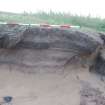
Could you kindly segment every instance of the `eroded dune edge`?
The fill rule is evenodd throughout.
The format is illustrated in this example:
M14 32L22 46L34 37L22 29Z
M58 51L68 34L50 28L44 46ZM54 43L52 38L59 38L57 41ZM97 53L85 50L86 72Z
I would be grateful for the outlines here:
M104 58L105 58L104 51L105 53L104 46L104 42L105 40L104 33L92 32L82 31L84 30L66 29L53 28L39 27L23 26L17 25L1 25L0 28L0 92L1 102L3 101L1 97L8 96L8 95L13 97L12 103L18 105L27 105L31 104L38 105L94 105L105 105L105 88L104 81L100 78L105 74L104 67L105 63Z

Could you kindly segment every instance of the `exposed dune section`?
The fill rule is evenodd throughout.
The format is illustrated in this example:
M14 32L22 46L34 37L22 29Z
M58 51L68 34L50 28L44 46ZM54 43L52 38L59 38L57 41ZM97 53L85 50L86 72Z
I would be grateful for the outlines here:
M104 95L105 89L105 84L102 80L101 82L100 76L94 73L90 73L88 69L89 68L82 68L79 62L75 62L75 64L69 65L64 68L63 65L65 61L65 58L67 61L68 55L70 58L70 53L66 52L47 50L41 50L43 51L37 50L30 50L26 49L17 51L13 50L12 52L8 53L7 52L9 51L1 49L2 54L2 58L0 58L1 59L6 59L4 60L8 62L3 63L3 61L0 65L0 99L2 102L2 97L7 96L9 96L8 95L13 97L13 102L12 100L13 105L32 105L30 104L39 105L103 105L105 104L104 100L105 99ZM19 61L20 62L22 63L20 65ZM100 104L103 102L104 104ZM59 60L60 58L60 61L56 61Z
M69 29L55 28L39 27L23 26L12 24L2 25L0 27L0 102L4 101L2 97L9 96L14 97L10 105L68 105L105 105L105 85L104 78L102 78L105 74L105 47L104 49L105 41L105 33L87 32L80 30ZM4 105L8 103L2 104L0 105Z

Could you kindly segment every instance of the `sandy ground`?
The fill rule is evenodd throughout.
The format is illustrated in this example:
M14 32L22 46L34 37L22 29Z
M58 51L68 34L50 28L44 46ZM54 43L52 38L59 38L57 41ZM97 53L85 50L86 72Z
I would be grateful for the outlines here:
M2 101L2 97L7 96L12 96L13 98L12 105L105 105L105 99L104 95L105 89L105 82L103 81L101 81L100 76L94 73L90 73L88 70L88 68L81 68L81 66L76 64L75 65L77 66L68 66L64 69L63 67L58 69L59 68L54 68L51 67L47 68L41 67L40 69L36 67L33 68L35 72L24 72L20 70L22 68L22 64L20 68L18 64L17 67L15 64L11 65L12 64L0 64L0 101ZM23 61L25 60L27 64L33 64L29 62L35 62L30 58L34 58L31 55L32 55L36 54L32 52L31 53L30 56L26 56L24 60ZM27 71L31 68L24 67L25 71ZM58 56L57 51L54 56ZM52 55L51 54L49 59L50 59ZM29 54L29 51L27 51L28 53L26 54ZM43 55L45 58L46 59L47 58ZM53 72L51 72L52 70L53 69ZM48 61L47 64L48 66Z
M85 88L87 87L95 89L100 91L103 92L103 96L102 94L100 95L104 97L105 87L104 82L101 81L99 76L96 75L88 72L88 69L76 68L75 69L71 67L66 68L64 72L42 73L40 72L32 74L20 72L18 71L10 71L8 65L1 65L0 70L0 93L1 101L3 96L7 96L9 95L13 97L13 102L12 100L13 105L101 105L105 105L105 102L104 104L100 104L92 103L89 104L89 99L87 99L87 101L88 102L83 104L84 100L86 101L86 99L82 98L86 96L81 95ZM90 92L90 89L89 90Z

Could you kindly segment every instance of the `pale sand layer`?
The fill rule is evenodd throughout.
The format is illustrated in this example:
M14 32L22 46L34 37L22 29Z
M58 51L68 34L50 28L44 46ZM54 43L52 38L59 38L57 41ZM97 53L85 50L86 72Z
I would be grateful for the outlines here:
M64 70L63 65L68 58L73 55L73 53L53 50L26 50L21 49L19 50L0 50L0 101L2 101L2 97L7 96L9 95L13 97L13 105L80 105L81 99L82 101L80 90L81 92L82 88L89 84L89 86L93 87L94 88L98 88L101 92L105 93L105 83L100 80L100 76L99 76L94 73L89 73L88 69L84 68L81 68L79 64L75 62L74 61L74 66L67 66ZM90 104L84 104L87 105L92 105Z
M80 67L76 68L68 67L63 71L65 72L52 72L54 73L48 72L37 72L33 74L24 73L16 70L9 71L10 67L7 65L1 65L0 68L0 97L2 97L8 95L12 96L14 97L13 101L13 105L80 105L80 91L83 85L83 83L87 82L96 88L101 88L99 89L103 91L105 90L104 86L105 87L104 83L101 81L100 80L99 76L89 73L87 69L79 68Z

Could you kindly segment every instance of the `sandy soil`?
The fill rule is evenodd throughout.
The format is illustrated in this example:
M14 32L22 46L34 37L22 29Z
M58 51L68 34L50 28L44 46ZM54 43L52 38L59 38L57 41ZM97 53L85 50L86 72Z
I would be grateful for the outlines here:
M12 100L13 105L105 105L105 103L103 104L97 104L92 101L92 104L89 100L87 95L92 94L93 94L94 89L96 89L96 93L98 94L99 93L101 98L103 96L104 98L105 87L104 82L101 81L99 76L96 75L88 72L88 69L68 67L62 72L45 73L37 72L33 74L25 73L18 71L10 71L9 69L9 65L1 65L0 68L0 95L1 101L3 96L7 96L9 95L13 97L13 102ZM93 89L89 94L90 88ZM85 92L86 88L88 90ZM101 91L99 92L98 93L97 92L97 91ZM105 99L103 98L100 100ZM100 93L103 92L102 94Z
M62 68L53 68L52 69L51 64L55 64L56 64L55 59L54 57L53 59L53 63L50 60L50 59L53 55L62 58L60 57L65 57L64 54L55 52L55 55L53 52L52 54L48 52L51 55L47 58L44 54L48 55L46 51L42 56L47 60L51 62L47 62L46 65L50 65L49 68L43 67L39 68L35 67L32 68L35 72L23 72L24 70L26 71L30 71L31 68L26 67L25 67L23 71L19 69L22 69L22 64L21 66L14 64L0 64L0 102L2 102L2 97L7 96L12 96L13 98L12 104L15 105L105 105L105 85L104 81L101 81L100 76L94 73L90 73L87 68L81 68L81 66L77 64L74 64L77 66L67 66L64 70L63 66ZM22 59L22 62L26 62L24 64L32 65L33 60L37 60L31 58L35 57L33 55L39 54L41 57L41 53L37 52L23 51L24 52L24 59ZM2 59L6 60L10 59L15 60L15 58L14 58L16 54L15 55L14 53L14 57L9 55L13 55L13 52L12 54L10 53L6 59L2 58ZM38 63L39 65L44 63L44 58L40 61L42 62L43 60L43 63ZM22 52L18 53L18 54L22 54ZM18 56L15 57L20 59ZM6 53L5 56L3 57L6 57ZM36 58L38 57L37 55Z

